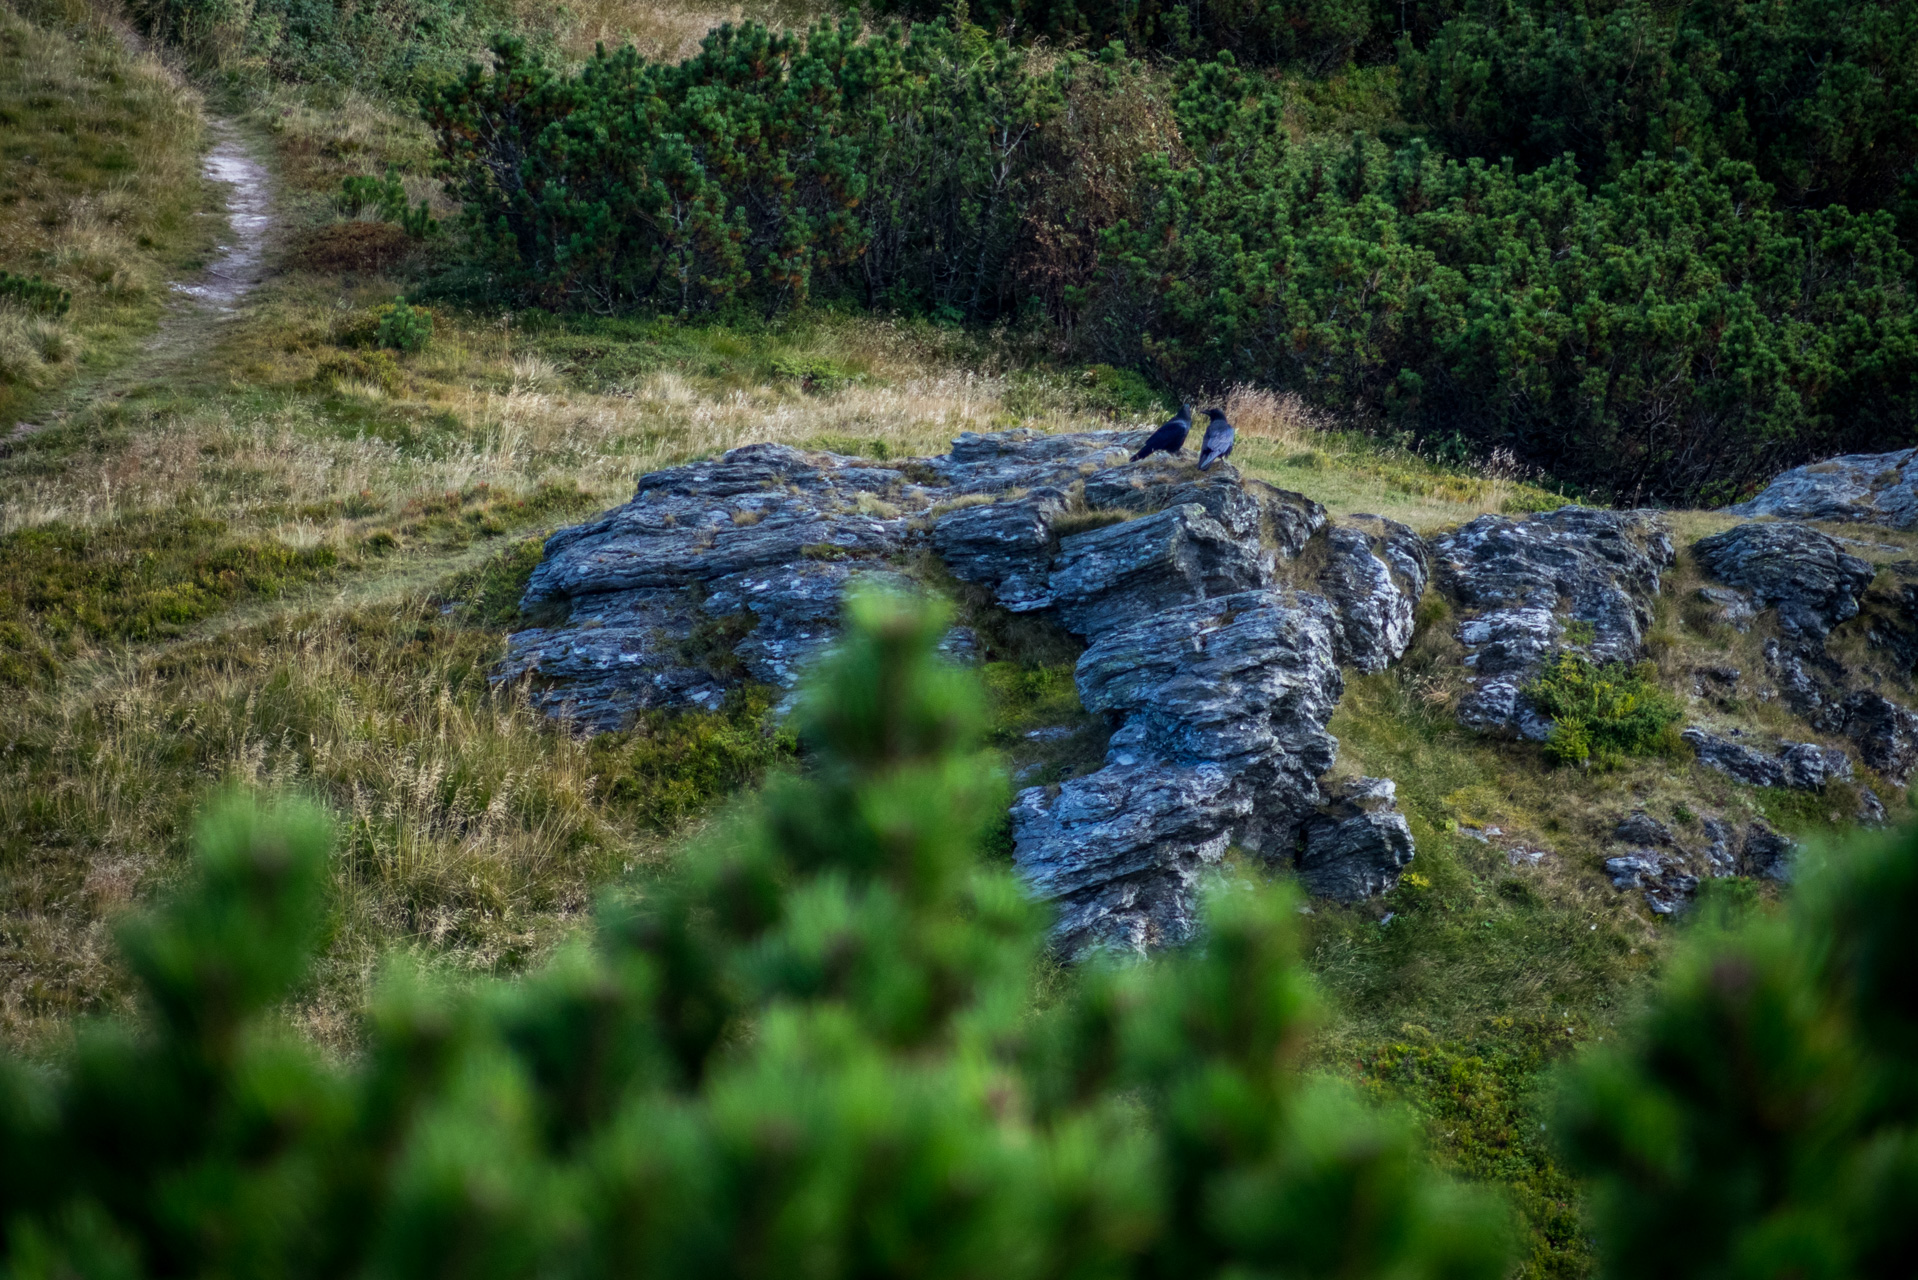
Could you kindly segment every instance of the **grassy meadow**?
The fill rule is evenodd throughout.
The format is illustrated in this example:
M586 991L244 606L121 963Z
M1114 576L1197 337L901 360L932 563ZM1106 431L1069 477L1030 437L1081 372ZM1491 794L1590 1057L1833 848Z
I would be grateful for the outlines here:
M0 435L27 421L0 452L0 1038L30 1053L65 1040L81 1018L130 1008L111 945L114 919L179 876L193 815L224 787L312 793L342 818L325 964L288 1011L304 1035L348 1055L372 978L397 953L449 974L513 974L577 932L596 891L663 858L720 803L795 752L759 695L712 715L655 716L627 732L583 739L540 719L517 689L488 685L544 535L626 499L638 474L766 439L888 459L938 452L960 431L1145 427L1163 408L1137 378L1075 363L1044 334L825 312L713 325L505 310L428 297L433 337L412 354L376 345L379 308L428 286L447 250L334 209L341 178L402 168L411 197L439 201L425 130L377 90L185 71L136 48L119 17L69 1L0 0L0 158L23 178L0 197L0 269L54 280L74 296L65 318L0 307ZM1527 1275L1582 1275L1591 1269L1572 1184L1555 1167L1538 1109L1541 1072L1577 1044L1610 1034L1680 932L1599 874L1609 829L1635 807L1693 830L1702 813L1759 816L1809 837L1851 826L1857 797L1836 786L1816 803L1738 788L1684 759L1650 758L1609 771L1550 768L1539 750L1463 732L1450 713L1463 676L1445 602L1429 594L1413 651L1391 672L1352 678L1334 723L1342 772L1395 778L1419 847L1413 875L1378 903L1314 908L1310 958L1329 1003L1317 1061L1425 1114L1434 1150L1457 1170L1511 1187L1532 1233ZM1545 480L1513 464L1453 467L1382 445L1289 395L1214 386L1239 428L1241 470L1348 512L1383 513L1429 534L1485 513L1542 510L1562 501ZM218 192L197 176L210 112L235 118L273 174L273 272L238 312L162 373L144 352L168 306L167 281L191 276L217 232ZM1013 657L983 671L1008 764L1042 780L1089 766L1104 745L1071 691L1072 646L958 592L963 612ZM682 52L714 21L788 11L627 2L525 19L565 54L628 38L657 53ZM1698 717L1714 714L1691 671L1710 662L1758 668L1760 635L1725 634L1684 608L1697 571L1682 557L1651 637L1658 677ZM1336 130L1386 96L1359 74L1300 103L1297 127ZM1878 561L1912 556L1918 537L1874 533ZM1675 512L1680 545L1728 520ZM1802 735L1780 706L1723 708ZM1054 724L1084 732L1037 748L1025 734Z

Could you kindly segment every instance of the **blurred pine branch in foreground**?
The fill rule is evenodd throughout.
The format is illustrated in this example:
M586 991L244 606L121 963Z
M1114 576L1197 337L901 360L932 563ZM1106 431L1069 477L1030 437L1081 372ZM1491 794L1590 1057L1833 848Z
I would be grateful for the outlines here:
M275 1015L323 940L330 822L313 807L228 798L204 820L193 884L121 934L148 1016L90 1027L52 1068L0 1064L0 1209L7 1275L539 1275L991 1276L1214 1275L1499 1277L1510 1259L1504 1212L1426 1166L1407 1123L1297 1069L1314 1001L1296 950L1294 897L1282 886L1216 894L1205 946L1146 964L1089 967L1040 1000L1042 919L1010 875L977 854L1004 805L1004 781L977 745L979 692L934 654L945 619L925 603L869 594L799 713L812 767L776 778L657 880L605 899L595 935L526 980L452 994L401 971L385 980L356 1061L330 1063L282 1028ZM1807 878L1785 918L1698 931L1630 1044L1584 1061L1567 1082L1561 1116L1571 1154L1597 1182L1600 1241L1617 1276L1891 1275L1910 1246L1918 1191L1911 919L1918 879L1909 836L1858 844Z

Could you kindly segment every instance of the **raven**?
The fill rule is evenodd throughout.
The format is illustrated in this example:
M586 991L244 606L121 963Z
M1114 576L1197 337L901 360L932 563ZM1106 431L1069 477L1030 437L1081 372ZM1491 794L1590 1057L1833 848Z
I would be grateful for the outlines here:
M1131 461L1138 461L1155 452L1180 454L1191 426L1191 409L1189 405L1182 405L1178 414L1158 428L1132 457Z
M1210 420L1203 439L1199 464L1199 470L1208 469L1213 463L1221 460L1231 453L1235 444L1236 432L1220 408L1204 410Z

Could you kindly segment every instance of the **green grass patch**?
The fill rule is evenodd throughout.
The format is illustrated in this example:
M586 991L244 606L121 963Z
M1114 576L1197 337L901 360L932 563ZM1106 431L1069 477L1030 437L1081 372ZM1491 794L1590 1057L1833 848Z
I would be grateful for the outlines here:
M593 737L590 751L605 803L612 812L647 829L664 833L705 812L720 800L757 784L768 770L795 757L798 744L793 731L772 712L779 691L759 684L737 688L718 712L658 711L644 713L632 730Z
M1519 1216L1522 1263L1516 1274L1529 1280L1591 1276L1596 1261L1580 1217L1578 1184L1557 1162L1547 1118L1548 1068L1565 1058L1578 1042L1580 1029L1559 1019L1489 1019L1483 1036L1470 1041L1437 1044L1424 1029L1408 1024L1402 1037L1358 1046L1342 1059L1345 1070L1376 1101L1406 1104L1424 1120L1435 1161L1462 1177L1497 1184L1510 1199Z
M293 584L315 580L339 568L340 556L331 546L298 547L232 535L225 521L177 512L133 515L94 529L53 523L0 535L0 682L16 685L57 674L60 660L107 642L145 642L178 635L187 626L242 599L277 594Z
M0 429L20 419L88 366L126 355L137 335L151 328L168 296L164 283L210 244L216 224L193 218L209 199L197 167L203 124L191 89L156 60L134 55L121 45L117 33L82 4L52 2L0 7L0 171L8 176L0 197Z

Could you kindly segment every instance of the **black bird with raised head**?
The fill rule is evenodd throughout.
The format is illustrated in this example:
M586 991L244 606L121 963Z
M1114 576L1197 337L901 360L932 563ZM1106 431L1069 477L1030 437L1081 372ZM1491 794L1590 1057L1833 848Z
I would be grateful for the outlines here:
M1132 457L1131 461L1138 461L1157 451L1176 455L1181 453L1191 426L1191 409L1189 405L1182 405L1178 415L1161 425Z
M1200 470L1205 470L1231 453L1236 441L1236 433L1222 409L1212 408L1204 411L1210 420L1204 436L1198 465Z

